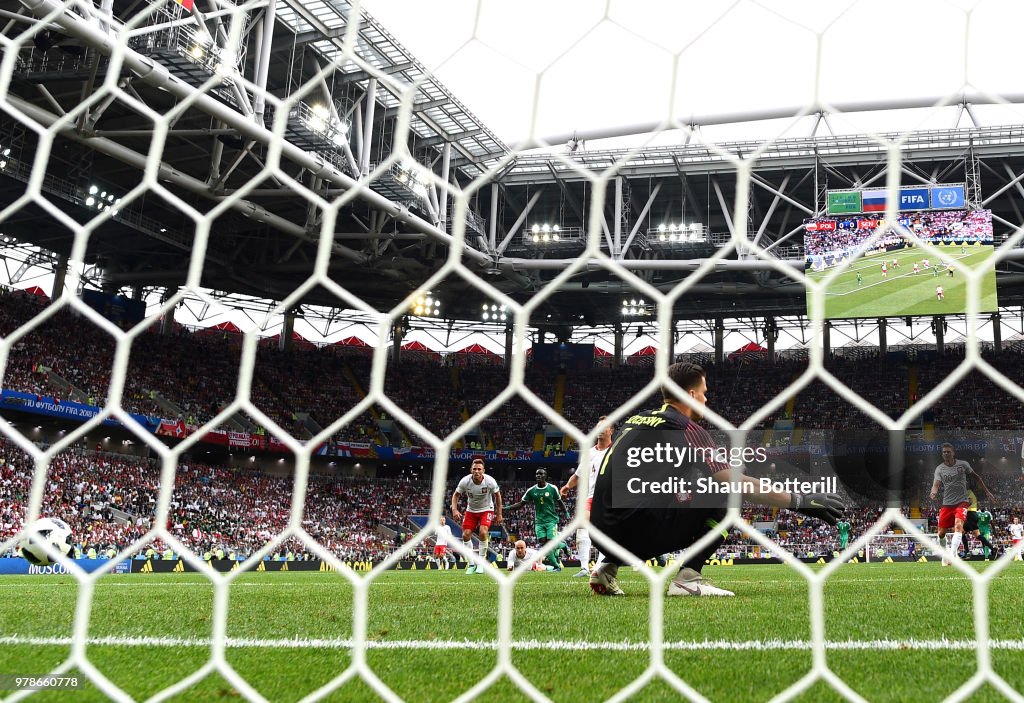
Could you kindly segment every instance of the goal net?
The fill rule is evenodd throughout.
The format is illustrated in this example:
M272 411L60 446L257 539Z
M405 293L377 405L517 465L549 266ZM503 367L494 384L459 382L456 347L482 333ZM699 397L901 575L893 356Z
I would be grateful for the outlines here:
M0 302L3 431L0 479L0 573L14 572L34 523L49 516L72 524L70 551L3 583L1 687L11 701L70 686L101 699L398 700L751 699L885 698L890 655L923 674L898 684L901 697L964 699L996 692L1020 702L1019 547L1010 530L1020 513L1020 335L1000 339L1022 321L995 306L996 266L1016 266L1020 203L989 201L1019 191L1019 126L984 131L976 113L985 106L1016 126L1016 106L988 87L962 83L985 46L1012 42L988 8L921 6L959 62L919 100L897 94L850 99L836 85L891 69L893 57L850 69L847 51L865 36L919 36L904 16L881 28L864 18L872 3L800 15L768 3L688 9L673 22L642 8L459 8L408 8L430 35L458 34L447 55L424 57L432 41L408 49L356 1L153 2L27 0L1 9L0 227L7 280ZM568 495L569 513L546 530L540 505L508 511L533 485L560 488L595 456L601 434L660 404L666 386L714 440L696 465L745 469L765 493L838 494L845 507L841 532L809 512L747 502L739 490L720 498L727 511L662 560L627 549L588 521L588 470ZM939 567L939 499L929 495L946 440L989 482L972 486L998 550L992 563L968 529L965 558ZM492 531L459 528L466 498L453 490L481 455L503 490ZM708 549L705 574L737 598L668 598L679 564ZM600 554L618 563L625 598L597 598L566 562L589 568ZM519 124L492 132L460 91L485 83ZM611 121L566 129L555 113L598 92ZM671 363L706 359L707 400L668 379ZM788 77L763 71L782 36L799 45ZM924 224L900 207L912 197L948 198ZM877 108L917 108L904 127L876 127ZM522 52L520 29L541 22L561 28ZM451 90L440 77L470 63L478 69ZM1009 173L992 194L980 190L984 169ZM934 654L949 647L960 661L940 672ZM823 254L804 250L802 236L825 235ZM949 623L928 624L950 590ZM516 536L531 549L510 569ZM621 83L588 80L609 70ZM884 351L902 338L896 362ZM1012 159L991 156L1009 142Z

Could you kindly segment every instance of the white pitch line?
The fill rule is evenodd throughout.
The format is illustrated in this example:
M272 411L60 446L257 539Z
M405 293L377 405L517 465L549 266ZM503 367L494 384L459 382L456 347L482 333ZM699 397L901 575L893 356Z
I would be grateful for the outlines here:
M843 651L908 650L939 651L948 650L974 651L977 645L974 640L954 640L887 639L862 641L856 640L826 641L826 649ZM727 650L735 651L771 650L810 651L813 645L811 641L772 639L743 641L715 640L665 642L665 650L686 651ZM513 650L574 651L650 651L650 643L624 641L616 642L515 640L510 644ZM280 639L226 638L225 647L243 649L350 649L355 645L352 639L310 639L306 638ZM372 640L365 643L368 650L498 650L498 641L448 640ZM210 648L210 639L159 637L90 637L87 646ZM0 638L1 645L68 646L73 642L71 637L35 637L14 635ZM989 645L992 649L1016 651L1024 651L1024 639L1010 640L991 640Z
M957 581L962 580L958 572L941 575L926 576L916 575L885 575L879 574L878 578L855 578L830 580L827 584L871 583L882 584L927 581ZM407 586L426 585L433 586L456 585L461 588L465 586L497 586L493 580L485 579L449 581L388 579L388 575L375 578L371 586ZM96 588L166 588L199 587L213 588L213 584L207 581L161 581L157 582L119 581L101 581L96 584ZM332 588L351 585L341 576L333 582L299 581L271 581L255 583L241 582L232 583L230 588L274 588L285 587ZM39 579L31 582L6 583L0 582L0 589L10 588L31 589L48 586L53 587L70 587L77 584L70 582ZM729 584L799 584L801 579L755 579L739 578L727 580ZM552 584L543 577L539 579L520 580L516 587L548 587ZM564 581L564 586L587 585L584 580ZM637 584L641 584L643 579L638 579ZM190 574L197 577L201 574ZM724 584L726 579L720 579Z

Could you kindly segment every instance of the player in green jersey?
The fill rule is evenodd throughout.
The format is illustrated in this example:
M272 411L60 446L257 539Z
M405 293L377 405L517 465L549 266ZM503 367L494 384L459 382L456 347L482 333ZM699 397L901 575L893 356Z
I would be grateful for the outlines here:
M849 542L851 527L850 523L844 520L842 520L835 525L839 535L840 545L840 551L847 549Z
M982 540L989 543L984 549L986 559L998 557L998 548L988 546L992 544L992 513L986 509L978 512L978 532L977 536Z
M535 476L537 483L526 491L519 501L508 506L506 510L511 511L515 510L527 503L533 504L535 511L535 532L539 548L556 537L559 517L558 511L560 507L567 517L570 513L563 501L558 488L547 482L547 471L542 468L536 471ZM557 570L561 570L561 564L554 551L545 556L545 561L553 566Z
M968 505L964 527L964 535L972 535L982 542L986 560L991 556L996 559L999 554L998 550L991 541L991 529L992 515L988 510L982 511L979 508L976 495L973 490L968 490Z

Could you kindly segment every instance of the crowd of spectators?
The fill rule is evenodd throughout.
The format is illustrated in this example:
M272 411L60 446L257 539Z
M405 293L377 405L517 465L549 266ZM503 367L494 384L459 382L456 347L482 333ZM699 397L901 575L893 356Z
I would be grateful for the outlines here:
M287 526L292 492L290 478L194 463L179 466L167 529L177 540L200 553L221 547L243 554L259 549ZM217 414L235 397L241 350L237 335L180 331L164 336L153 330L141 334L132 344L123 404L128 411L164 417L167 401L182 409L182 419L199 425ZM78 450L57 456L47 475L46 510L68 519L84 546L120 548L139 539L151 528L159 489L159 468L147 461ZM708 406L737 426L774 401L776 406L756 426L767 430L783 419L796 428L833 430L873 426L873 422L819 378L793 393L785 390L807 370L806 362L739 358L708 367ZM300 434L304 414L323 428L353 408L370 388L371 358L340 354L328 349L280 350L265 346L258 351L251 389L252 403L288 431ZM314 478L307 489L303 528L327 549L346 558L380 558L396 546L379 524L406 526L409 513L425 509L430 486L419 479L347 481ZM40 324L12 345L2 387L40 395L56 395L52 373L71 384L80 399L102 405L108 392L115 345L110 335L66 307ZM384 394L436 436L445 437L509 386L508 370L491 364L450 365L428 355L409 355L400 363L387 365ZM563 388L562 416L585 432L603 415L627 405L637 409L659 403L650 367L604 367L564 373L530 366L526 371L525 386L552 408L560 383ZM963 351L953 348L944 357L896 360L829 358L824 366L829 373L889 417L896 418L948 377L964 359ZM1019 428L1019 401L984 374L973 371L923 413L923 422L945 430L1010 430ZM471 448L531 449L549 421L517 394L479 423L479 432L465 439ZM12 445L0 441L0 529L8 536L18 530L32 476L31 461ZM339 430L334 437L343 441L424 444L426 438L401 425L387 437L381 427L384 410L375 406ZM746 514L750 520L774 521L783 545L825 544L835 533L783 511L779 516L752 509ZM0 295L0 335L6 336L44 309L45 302L30 296ZM983 357L1013 383L1024 387L1024 366L1020 349ZM1008 483L1002 488L1014 499L997 505L997 520L1024 503L1024 484ZM877 518L880 506L862 505L851 515L855 533ZM530 534L531 521L524 513L509 517L509 532ZM281 549L309 555L309 550L293 539ZM934 518L929 507L921 504L923 517ZM167 546L158 542L151 547L162 552ZM1019 445L1006 450L1019 456Z
M151 460L76 449L57 454L46 473L42 514L63 517L72 527L78 553L112 554L132 544L133 552L162 554L174 544L148 533L156 524L161 487L159 466ZM244 468L217 466L184 460L177 468L166 515L165 531L196 555L218 554L239 558L255 554L288 528L294 494L293 477ZM431 483L422 474L410 470L395 478L342 478L311 475L302 506L301 528L324 549L344 560L367 561L383 559L411 538L414 531L410 516L428 514ZM770 536L797 556L830 554L838 543L835 529L788 511L749 505L744 508L742 517L752 525L771 525ZM21 529L34 474L32 460L12 443L0 440L0 541L9 539ZM1014 515L1020 517L1024 500L1024 478L1014 465L988 465L983 460L976 463L997 499L986 506L995 516L997 544L1007 545L1006 525ZM884 511L882 502L842 490L848 507L846 518L855 537L870 527ZM907 494L903 515L925 518L933 532L939 511L925 498L931 482L923 480ZM510 536L533 534L533 516L529 510L506 513L505 528ZM292 536L277 546L272 555L306 559L317 557L309 545ZM734 528L721 553L750 555L757 548L749 538ZM500 482L506 505L519 499L531 482ZM410 558L424 558L432 549L428 540L410 551ZM455 471L448 482L449 496L461 474ZM566 500L570 510L576 504L572 495ZM559 483L567 477L552 476Z
M993 235L990 211L980 210L947 210L916 214L908 220L908 228L918 236L934 243L966 240L970 242L980 241L991 244Z
M902 215L900 219L906 229L922 239L934 243L945 243L959 241L992 243L992 233L991 212L983 210L943 210ZM852 216L844 218L824 218L805 223L804 241L806 256L845 255L855 253L865 240L874 235L881 216ZM889 231L873 244L873 248L898 247L903 241L903 236L895 231Z
M227 333L193 333L181 330L165 336L154 330L141 333L132 343L123 404L128 411L169 419L168 403L180 410L180 419L193 426L208 422L235 399L241 352L238 336ZM356 405L370 388L371 358L360 355L340 355L332 349L278 349L265 346L258 351L250 391L252 403L286 431L303 439L334 422ZM775 405L756 428L772 428L777 420L791 420L797 427L834 428L865 426L872 421L834 391L832 383L817 379L792 393L785 390L807 370L806 362L741 358L708 367L709 407L737 426L769 404ZM65 308L39 324L13 345L3 380L3 388L59 398L68 390L56 377L73 385L74 400L104 405L109 385L114 351L113 338L94 324L84 323L73 310ZM430 355L410 355L397 364L389 363L385 371L384 394L434 435L444 438L508 387L508 370L494 365L446 366ZM950 349L945 356L926 361L829 358L824 369L883 413L895 419L949 375L963 359L963 350ZM599 366L587 371L567 370L563 382L562 416L583 431L591 430L601 415L622 407L646 408L658 402L658 390L650 387L650 368ZM975 370L957 386L955 403L943 398L923 413L941 427L1011 429L1017 425L1017 399ZM517 394L473 427L462 445L472 448L531 449L550 421ZM375 405L333 433L336 441L424 445L428 441L403 425L385 431L379 421L389 413ZM0 295L0 335L7 335L45 308L36 296ZM555 408L559 371L528 366L524 385L546 405ZM1016 350L984 355L994 368L1018 384L1024 384L1023 354ZM225 428L257 431L257 425L240 417L241 423Z
M931 405L928 414L937 426L953 428L976 429L1016 429L1020 427L1020 401L1005 390L989 377L973 369L937 402ZM918 373L919 385L918 396L923 397L929 393L954 371L965 359L963 348L949 350L945 356L920 365ZM985 358L994 369L1018 386L1024 383L1024 366L1019 351L1004 351L998 354L986 353Z
M161 555L169 546L162 538L142 540L156 523L160 484L160 468L151 460L80 450L59 453L48 468L42 514L59 516L70 524L80 553L118 551L132 544L139 553L152 549ZM293 477L186 462L178 466L167 515L166 532L198 555L219 550L245 557L261 549L288 526L293 494ZM408 515L429 511L430 484L410 479L339 480L313 476L307 484L301 527L324 548L344 560L369 560L383 558L394 549L393 539L377 526L408 526ZM0 440L0 541L9 539L22 528L33 476L32 460L13 444ZM290 538L276 552L292 551L296 556L312 556L305 544Z
M879 363L877 359L846 359L837 357L826 362L826 369L839 381L883 413L893 418L899 417L909 406L909 377L907 363L898 361ZM809 428L836 429L850 427L864 427L875 424L873 420L840 396L828 383L816 378L793 396L793 418L796 425Z

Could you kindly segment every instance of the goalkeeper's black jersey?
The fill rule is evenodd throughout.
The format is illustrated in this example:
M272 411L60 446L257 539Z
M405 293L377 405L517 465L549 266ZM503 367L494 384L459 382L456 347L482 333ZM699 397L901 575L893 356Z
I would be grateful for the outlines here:
M639 511L662 511L683 508L690 497L679 491L638 494L630 489L644 480L666 486L685 481L693 488L697 478L728 468L726 464L716 461L713 455L715 444L708 432L673 407L666 404L659 408L639 413L627 418L615 436L597 475L591 512L591 521L599 529L611 527L634 516ZM663 452L661 457L654 456L659 446Z

